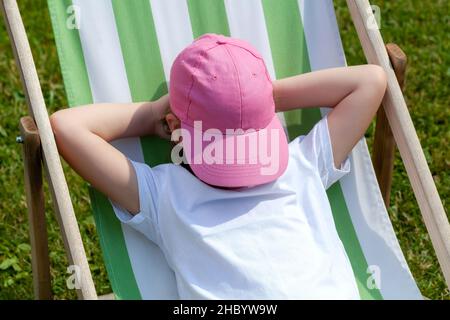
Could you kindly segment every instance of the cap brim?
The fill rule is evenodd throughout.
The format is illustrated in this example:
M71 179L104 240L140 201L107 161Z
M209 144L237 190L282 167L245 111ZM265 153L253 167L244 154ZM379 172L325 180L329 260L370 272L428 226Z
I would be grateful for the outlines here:
M252 132L231 135L215 134L207 142L202 137L202 148L195 148L194 135L202 134L198 129L182 122L180 127L190 133L191 144L183 142L185 156L193 172L199 179L208 184L223 187L239 187L254 186L272 182L283 174L288 164L288 142L283 128L277 116L275 115L266 127ZM186 137L182 136L185 142Z

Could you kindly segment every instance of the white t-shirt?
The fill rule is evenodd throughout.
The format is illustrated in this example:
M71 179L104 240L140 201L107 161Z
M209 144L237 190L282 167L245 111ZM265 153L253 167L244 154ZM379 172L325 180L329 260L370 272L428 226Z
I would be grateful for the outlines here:
M159 245L175 275L180 299L360 299L352 269L342 243L337 233L327 195L325 190L350 170L350 161L346 159L339 169L335 168L333 158L326 116L306 135L298 137L289 144L289 162L285 173L274 182L250 188L228 189L215 188L204 183L181 166L170 164L159 165L152 168L145 164L131 161L135 168L139 186L140 212L133 217L127 211L113 203L117 217Z

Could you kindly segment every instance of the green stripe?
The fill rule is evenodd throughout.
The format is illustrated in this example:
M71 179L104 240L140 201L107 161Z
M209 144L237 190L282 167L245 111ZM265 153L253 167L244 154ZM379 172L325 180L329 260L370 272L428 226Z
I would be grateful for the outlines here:
M229 36L230 33L228 23L225 6L223 0L189 0L187 1L194 40L195 39L205 33L216 33Z
M66 92L70 106L86 104L91 103L92 99L88 76L82 51L78 30L68 28L66 22L68 21L74 21L72 17L67 14L67 8L72 5L72 0L48 0L48 5L54 33L55 37L57 50Z
M89 191L91 199L91 203L105 263L113 291L118 298L129 299L139 299L141 298L134 275L126 246L124 237L119 220L115 216L112 208L106 197L98 191L90 187ZM70 106L85 104L89 104L93 102L92 94L90 87L79 35L76 29L71 30L66 27L66 20L68 17L66 11L67 7L72 4L70 0L48 0L48 4L50 12L60 62Z
M113 0L112 3L123 56L128 80L133 101L139 101L154 100L160 97L167 92L167 87L153 20L150 5L148 0L137 0L131 1Z
M274 0L262 0L263 6L276 75L277 79L311 71L307 46L297 0L278 1ZM369 290L366 285L368 275L366 271L368 266L354 228L342 191L340 183L336 183L326 191L330 202L337 230L343 244L351 262L361 299L383 299L378 289ZM285 114L289 134L291 139L308 133L321 117L320 108L312 109L295 110Z
M330 202L337 231L342 242L349 257L356 279L361 298L365 300L382 300L383 298L379 289L375 288L371 289L367 288L367 280L371 274L367 274L368 264L366 260L351 219L347 205L345 200L340 182L337 182L326 191Z
M130 90L133 101L151 101L159 98L168 92L168 89L166 80L150 4L148 0L137 0L131 1L113 0L112 3L123 56ZM148 165L153 166L162 163L166 163L170 161L170 142L156 137L141 137L140 139L145 161Z
M274 1L263 1L263 6L272 55L276 78L279 79L311 71L305 36L303 31L303 27L300 16L297 1ZM320 109L308 109L306 110L295 110L284 113L289 135L291 140L298 136L307 134L318 120L320 120ZM291 58L296 56L296 59Z
M131 264L128 256L128 252L121 225L116 217L112 207L107 197L100 192L89 186L89 192L92 204L96 226L98 230L100 242L105 260L108 274L114 293L118 299L142 299L139 291Z

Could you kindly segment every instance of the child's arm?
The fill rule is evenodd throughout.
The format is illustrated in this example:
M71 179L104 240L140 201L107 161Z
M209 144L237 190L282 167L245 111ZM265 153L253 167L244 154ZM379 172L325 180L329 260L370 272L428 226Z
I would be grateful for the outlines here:
M154 134L166 137L160 121L169 107L167 94L156 101L149 102L122 104L96 104L61 110L53 114L50 119L59 152L73 169L86 180L116 203L132 213L137 213L140 207L137 180L133 167L122 153L107 142L121 138Z
M274 98L277 111L285 111L299 108L318 107L329 107L333 108L328 117L328 122L335 166L338 168L367 129L381 102L386 89L386 76L384 71L381 67L374 65L357 66L328 69L285 78L273 82Z

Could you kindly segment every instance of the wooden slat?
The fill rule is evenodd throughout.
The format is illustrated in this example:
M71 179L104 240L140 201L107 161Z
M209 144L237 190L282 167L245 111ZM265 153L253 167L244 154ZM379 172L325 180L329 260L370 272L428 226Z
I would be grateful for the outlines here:
M114 293L110 293L108 294L102 295L97 298L100 300L115 300L115 296Z
M448 286L450 287L450 226L440 198L429 169L405 101L393 70L390 64L383 40L378 29L372 26L374 19L372 11L368 0L347 0L347 5L349 9L367 60L368 62L382 66L387 73L388 83L387 90L383 102L384 109L409 178L415 195L439 262Z
M97 297L78 226L60 160L50 123L47 111L29 44L16 0L0 0L0 4L5 20L15 56L20 73L28 104L30 114L33 118L38 128L41 143L44 162L57 218L62 234L69 263L78 267L80 271L80 280L77 290L78 297L84 299L96 299Z
M48 249L48 241L45 214L42 171L42 166L39 134L32 118L28 116L20 119L19 125L23 146L24 172L24 176L27 204L32 261L33 281L35 299L42 300L52 299L49 256Z
M386 208L389 208L390 202L390 196L394 164L395 146L395 141L385 113L384 108L379 108L377 114L375 134L372 155L372 159L379 186L384 200ZM404 52L395 44L387 44L386 48L398 82L401 89L403 90L405 78L407 58Z

